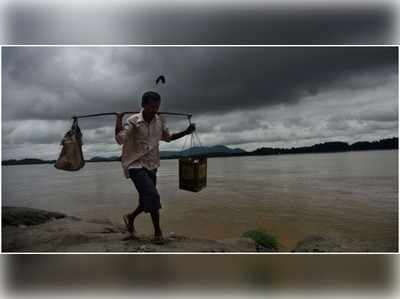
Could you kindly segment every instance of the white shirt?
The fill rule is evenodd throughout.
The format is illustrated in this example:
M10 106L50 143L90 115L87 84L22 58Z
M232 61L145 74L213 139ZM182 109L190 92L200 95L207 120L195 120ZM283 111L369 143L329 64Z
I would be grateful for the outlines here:
M146 122L143 117L142 111L127 118L127 123L124 128L116 137L116 141L122 146L122 152L121 161L125 176L129 178L128 169L131 168L139 168L144 167L150 170L158 168L160 164L159 143L160 140L168 141L170 136L169 131L164 119L157 115L156 114L150 123Z

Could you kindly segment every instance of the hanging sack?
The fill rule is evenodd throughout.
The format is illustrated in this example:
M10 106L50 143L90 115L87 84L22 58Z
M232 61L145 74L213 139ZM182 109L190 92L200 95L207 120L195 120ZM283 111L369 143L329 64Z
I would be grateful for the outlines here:
M179 159L179 188L183 190L194 192L198 192L207 186L207 157L203 157L198 155L194 155L192 150L194 145L193 140L194 135L192 132L191 139L191 149L187 151L187 154L183 157ZM199 145L201 145L199 138Z
M75 117L71 128L65 135L61 142L62 148L61 152L54 166L58 169L62 170L71 171L76 171L82 168L85 164L85 163L82 151L82 134L80 129L76 118Z

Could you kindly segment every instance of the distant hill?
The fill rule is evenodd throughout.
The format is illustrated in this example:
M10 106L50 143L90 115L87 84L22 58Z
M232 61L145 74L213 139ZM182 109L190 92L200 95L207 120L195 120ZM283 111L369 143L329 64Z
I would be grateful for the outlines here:
M88 162L107 162L116 161L120 161L120 157L119 156L103 157L96 157L98 156L94 157L88 160L85 161Z
M29 158L25 158L27 159L16 160L14 159L2 161L2 165L18 165L35 164L48 164L55 163L55 160L45 160Z
M268 148L262 147L250 153L253 155L262 155L285 154L310 153L338 152L354 151L367 150L377 150L394 149L398 149L398 140L397 136L392 138L384 139L378 141L368 142L364 141L355 143L350 145L345 142L328 142L314 145L306 147L301 147L286 149L288 148Z
M173 157L186 156L202 156L225 155L231 155L244 154L248 152L238 148L234 149L232 149L223 145L217 145L215 146L209 146L211 147L203 146L198 146L194 147L181 151L169 151L165 152L161 151L160 156L163 158Z
M371 142L365 141L356 142L350 145L348 143L339 141L322 143L306 147L286 148L278 148L262 147L250 152L238 148L232 149L223 145L209 146L199 146L181 151L161 151L160 154L161 159L175 159L184 156L195 156L218 157L244 156L257 155L273 155L288 154L311 153L343 152L352 151L398 149L398 138L396 137ZM13 165L36 164L55 164L54 160L31 159L27 158L20 160L14 160L16 159L2 161L2 165ZM93 157L85 162L99 162L120 161L120 157L116 156L110 157Z
M387 139L383 139L378 141L368 142L357 142L351 145L351 149L354 150L371 150L392 149L398 149L398 138L391 138Z

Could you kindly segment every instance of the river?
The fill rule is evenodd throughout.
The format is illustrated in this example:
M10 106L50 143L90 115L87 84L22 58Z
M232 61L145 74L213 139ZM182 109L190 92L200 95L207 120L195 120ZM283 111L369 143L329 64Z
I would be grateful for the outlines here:
M158 186L162 201L161 222L164 231L200 238L225 239L240 237L247 229L262 228L277 236L283 247L288 250L310 234L324 236L355 245L363 251L398 251L398 150L356 152L220 158L208 158L208 187L197 193L180 190L178 186L178 160L162 160L158 173ZM132 182L124 178L120 162L88 163L79 172L66 172L55 169L52 165L2 166L2 206L23 206L61 212L81 218L107 219L113 222L122 224L121 215L135 208L137 201L137 194ZM138 231L152 232L150 217L140 215L136 224Z

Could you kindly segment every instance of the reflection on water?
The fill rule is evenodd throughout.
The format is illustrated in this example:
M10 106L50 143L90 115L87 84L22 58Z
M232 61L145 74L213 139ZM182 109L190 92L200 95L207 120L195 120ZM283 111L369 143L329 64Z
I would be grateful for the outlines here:
M210 158L208 162L208 187L197 194L178 189L177 160L162 160L158 175L158 184L163 206L161 220L164 231L196 237L223 239L239 237L246 230L261 227L278 236L285 250L289 250L308 235L321 235L330 237L365 251L397 251L398 217L398 151L370 151L364 152L221 158ZM79 217L94 218L106 218L114 222L121 222L121 215L134 208L137 203L136 191L131 181L124 178L119 162L89 163L79 172L62 172L50 165L2 166L2 206L24 206L62 212ZM137 228L145 232L151 232L151 222L148 216L139 216Z

